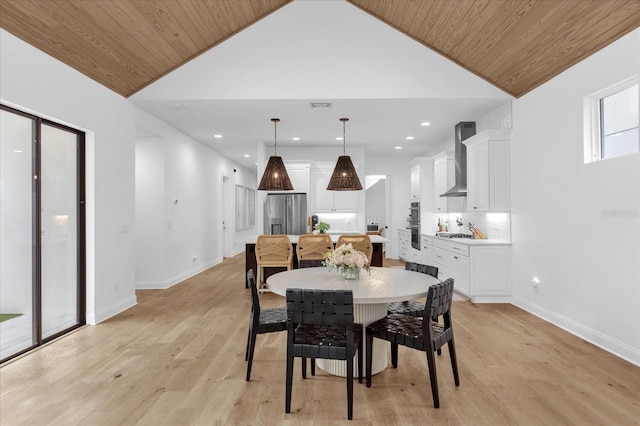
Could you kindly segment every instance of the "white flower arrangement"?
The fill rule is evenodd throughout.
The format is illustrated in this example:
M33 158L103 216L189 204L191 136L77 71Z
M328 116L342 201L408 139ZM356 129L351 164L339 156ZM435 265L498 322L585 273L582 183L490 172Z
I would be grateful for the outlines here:
M370 269L369 259L364 253L354 249L351 243L343 244L332 251L328 251L325 255L325 260L323 261L323 265L328 267L330 270L336 268L342 270L349 268L354 268L365 269L368 273Z

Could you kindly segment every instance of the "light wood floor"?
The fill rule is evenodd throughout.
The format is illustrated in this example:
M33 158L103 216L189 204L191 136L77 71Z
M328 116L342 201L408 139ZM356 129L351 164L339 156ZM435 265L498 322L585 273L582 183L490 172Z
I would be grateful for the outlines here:
M251 382L246 382L244 354L251 297L243 285L244 253L167 290L138 291L138 306L100 324L83 328L0 368L0 425L129 425L306 424L321 425L347 423L345 379L331 376L319 370L316 376L303 381L296 361L291 414L284 414L286 332L258 336ZM400 347L398 369L388 368L374 377L372 388L354 383L354 421L349 424L550 425L640 425L640 369L513 306L496 304L476 305L469 302L454 302L453 317L460 372L460 388L454 386L446 347L437 359L441 408L433 407L424 353ZM261 295L263 307L283 305L283 298L267 293Z

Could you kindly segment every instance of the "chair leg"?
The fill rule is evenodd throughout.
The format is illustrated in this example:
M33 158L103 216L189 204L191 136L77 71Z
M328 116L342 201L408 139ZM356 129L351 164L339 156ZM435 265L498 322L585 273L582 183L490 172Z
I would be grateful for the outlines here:
M439 399L437 378L437 374L436 369L434 352L431 350L427 350L426 353L427 360L429 373L432 392L433 399L435 408L439 408Z
M360 337L359 344L357 350L358 373L358 382L361 383L363 382L363 354L362 356L363 348L362 340Z
M398 344L396 343L391 343L392 367L397 368L398 364Z
M248 350L248 360L246 377L246 381L249 381L250 379L253 358L254 354L256 338L256 334L253 329L250 329L250 335L248 345L249 345Z
M366 345L366 386L371 388L372 368L372 355L373 337L371 333L367 330L365 333Z
M347 389L348 419L352 421L353 413L353 359L346 359L347 369Z
M250 342L252 329L252 325L250 322L249 326L248 331L246 348L245 355L245 361L249 360L248 359Z
M286 376L286 387L285 408L285 412L290 414L291 408L292 384L293 380L294 357L287 352Z
M314 358L311 358L311 375L314 376L315 376L316 370L316 362Z
M307 359L304 357L301 358L302 372L302 378L305 379L306 379L307 375Z
M453 337L448 343L449 354L450 354L452 368L454 377L454 381L456 386L459 386L459 378L456 353Z

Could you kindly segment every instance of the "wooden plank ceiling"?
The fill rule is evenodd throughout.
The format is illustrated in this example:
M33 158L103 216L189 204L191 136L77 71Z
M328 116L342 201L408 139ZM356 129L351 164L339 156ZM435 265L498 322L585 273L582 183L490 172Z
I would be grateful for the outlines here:
M347 0L352 4L455 62L515 97L522 96L593 53L640 26L640 0ZM1 0L0 5L0 27L118 93L127 97L290 2L292 0L217 0L213 1L139 0L84 1L80 0Z

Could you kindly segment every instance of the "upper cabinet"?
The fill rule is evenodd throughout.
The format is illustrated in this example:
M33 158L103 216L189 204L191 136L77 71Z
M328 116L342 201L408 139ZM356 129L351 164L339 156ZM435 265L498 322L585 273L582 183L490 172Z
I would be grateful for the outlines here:
M326 189L334 169L336 163L316 163L310 170L311 189L310 193L311 205L310 203L311 212L315 213L330 212L357 212L360 191L330 191Z
M426 197L431 197L432 179L433 174L432 171L432 161L430 158L422 157L417 157L409 162L410 168L410 193L411 201L414 202L420 201L422 202L426 201Z
M434 201L435 211L438 213L443 213L448 211L448 197L440 197L440 195L444 193L454 185L455 175L454 177L455 168L454 159L445 153L443 153L433 157L434 165Z
M419 201L421 197L421 186L420 182L421 172L421 167L419 163L415 165L412 161L411 166L410 184L411 196L411 201Z
M293 163L291 164L285 164L290 180L296 192L303 192L307 193L309 188L309 164L297 164Z
M505 212L510 211L510 130L486 130L463 141L467 148L467 211Z

